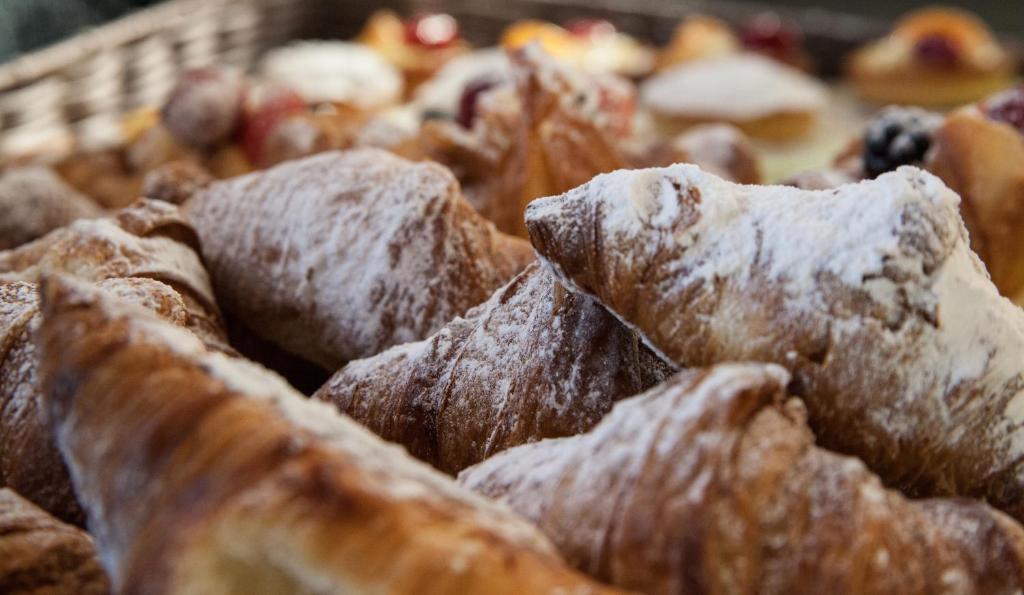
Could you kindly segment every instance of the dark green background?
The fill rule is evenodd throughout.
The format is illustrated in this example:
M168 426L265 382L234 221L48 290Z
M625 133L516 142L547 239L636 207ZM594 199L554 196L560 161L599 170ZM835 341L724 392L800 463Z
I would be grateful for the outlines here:
M20 53L43 47L81 30L101 23L142 6L157 3L158 0L0 0L0 62ZM785 0L781 2L761 3L774 7L815 7L847 12L855 12L892 19L909 10L934 3L927 0ZM1024 37L1024 0L978 0L972 1L946 2L967 7L981 15L997 30ZM337 0L341 2L362 1L367 0Z

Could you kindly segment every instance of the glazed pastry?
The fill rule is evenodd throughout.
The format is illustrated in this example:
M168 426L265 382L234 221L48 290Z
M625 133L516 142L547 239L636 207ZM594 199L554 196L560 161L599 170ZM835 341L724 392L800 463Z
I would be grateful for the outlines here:
M37 354L33 340L40 321L36 284L41 273L66 272L97 284L124 298L152 310L174 324L187 328L214 348L229 351L208 280L187 237L190 231L173 208L155 203L141 203L111 219L80 221L11 252L0 252L0 486L9 486L65 522L81 525L84 520L52 436L42 416L37 378Z
M40 334L45 403L112 580L114 593L423 593L613 593L567 568L549 544L535 529L503 507L471 494L326 406L304 399L277 376L253 364L210 351L194 337L145 311L66 278L48 278L43 287L44 320Z
M545 438L577 434L595 425L618 399L637 394L666 377L669 368L641 345L636 335L611 316L591 298L566 291L547 270L533 264L485 303L450 323L426 341L398 346L369 359L351 362L334 376L314 397L329 402L388 441L404 445L412 455L452 474L507 448Z
M427 337L450 320L483 301L534 258L527 242L500 234L462 198L457 181L444 168L432 163L413 163L374 148L343 152L331 152L283 164L263 172L215 183L194 197L185 208L201 239L202 250L220 300L226 309L262 337L330 371L349 360L372 355L394 345Z
M913 104L935 106L950 106L973 101L1011 85L1014 75L1015 65L1012 55L1002 47L982 21L969 12L948 8L929 8L912 13L899 22L889 35L862 48L853 54L849 62L849 77L857 92L866 99L879 103Z
M109 581L97 557L93 540L84 531L60 522L9 489L0 489L0 591L8 595L107 595L110 591Z
M53 171L43 167L27 167L8 170L0 175L0 211L3 215L0 219L0 250L6 250L36 239L55 229L82 218L98 217L101 212L96 204L63 182Z
M260 62L259 70L264 79L278 86L295 90L309 103L329 102L364 110L373 110L389 106L400 100L403 92L403 83L401 75L380 52L360 44L335 41L305 41L269 51Z
M459 483L506 503L546 532L572 564L606 582L648 594L781 594L922 595L934 593L1012 594L1024 587L1024 530L1014 520L979 502L959 499L910 500L887 488L857 459L841 456L816 446L800 400L785 401L788 373L774 365L730 364L682 373L641 396L620 402L596 428L584 435L537 443L509 450L461 473Z
M792 390L807 403L812 426L824 446L861 457L888 484L914 495L962 495L982 497L1018 518L1024 518L1024 471L1020 466L1024 369L1018 358L1024 350L1024 312L999 295L968 243L967 233L957 211L959 198L932 174L908 166L873 180L818 193L780 186L739 186L721 180L688 165L675 167L606 174L564 195L536 201L527 211L527 223L536 251L555 267L560 281L591 294L644 335L651 345L679 366L694 367L729 361L763 361L781 364L793 372Z
M973 106L969 106L951 113L935 132L933 147L927 161L927 168L941 178L961 196L961 213L969 229L971 247L984 261L994 282L1003 294L1020 303L1024 296L1024 236L1020 233L1024 222L1024 144L1024 91L1018 88L1006 91Z
M532 44L537 44L548 54L572 67L596 74L612 74L635 79L647 75L653 68L655 61L654 52L630 36L618 30L611 22L601 19L581 19L568 22L564 28L551 23L540 21L520 21L510 26L502 35L501 44L505 49L512 51L520 50Z
M476 209L504 232L524 236L523 213L527 204L533 199L566 190L584 182L598 173L627 167L630 159L615 140L630 134L634 106L631 87L625 81L591 76L558 63L534 45L510 55L513 65L513 83L480 89L466 119L459 122L429 121L423 125L424 142L430 157L452 168L466 189L467 197Z
M404 20L390 10L379 10L370 16L358 38L360 42L376 51L402 73L409 89L413 89L432 76L448 62L469 51L468 45L462 38L458 23L451 15L440 13L429 13L419 14Z
M811 129L825 102L826 92L822 84L801 72L769 58L753 53L742 53L711 59L705 59L683 64L657 74L643 83L640 90L641 101L652 111L660 130L679 131L699 123L722 122L733 124L753 137L774 140L790 140L806 135Z
M734 54L741 49L740 41L727 24L713 17L702 15L691 15L678 24L669 43L659 52L657 63L658 70L664 70L684 63L702 59L715 58Z

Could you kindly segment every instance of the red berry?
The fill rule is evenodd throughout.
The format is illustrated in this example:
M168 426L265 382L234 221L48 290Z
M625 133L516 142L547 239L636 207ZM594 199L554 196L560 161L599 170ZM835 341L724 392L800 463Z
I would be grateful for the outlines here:
M454 45L460 38L460 30L457 22L451 15L440 13L417 16L405 22L405 35L407 43L433 49L445 48Z
M949 37L939 33L922 36L917 42L914 49L915 53L920 60L935 67L946 68L955 66L959 59L959 50Z
M250 98L243 115L239 138L241 147L248 158L255 165L263 165L267 139L278 124L296 114L303 113L306 109L305 101L292 90L277 87L263 89Z
M617 30L614 24L604 19L576 19L566 23L565 28L568 32L574 36L594 39L615 34Z
M765 53L777 57L798 49L802 42L802 34L796 25L781 18L777 13L765 12L757 15L746 22L740 30L739 35L740 40L744 47L750 50Z
M161 118L167 128L182 143L197 148L207 148L231 136L238 126L246 92L244 78L234 71L209 67L186 72L172 90L162 109Z
M1003 122L1015 127L1024 135L1024 85L1004 91L988 99L981 104L980 108L989 118L995 121Z
M497 81L489 77L484 77L471 80L465 87L459 101L459 108L456 120L460 125L468 129L472 127L477 115L477 106L481 95L497 85Z

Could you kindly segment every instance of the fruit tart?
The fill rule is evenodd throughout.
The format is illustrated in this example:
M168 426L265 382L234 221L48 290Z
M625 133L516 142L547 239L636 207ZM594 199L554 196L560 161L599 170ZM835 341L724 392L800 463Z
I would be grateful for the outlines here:
M379 10L370 17L359 36L358 40L381 55L403 74L409 89L413 89L429 78L450 60L468 51L470 47L462 38L458 22L450 15L442 13L422 13L404 20L391 10Z
M975 100L1006 87L1012 82L1015 66L1013 57L995 38L983 22L969 12L948 8L929 8L912 13L899 22L889 35L856 51L850 59L848 67L849 78L857 92L865 99L879 103L913 104L931 106L951 106Z

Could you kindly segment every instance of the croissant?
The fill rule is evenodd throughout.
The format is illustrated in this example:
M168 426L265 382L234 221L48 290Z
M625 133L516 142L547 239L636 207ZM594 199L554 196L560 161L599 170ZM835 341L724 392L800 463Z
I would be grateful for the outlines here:
M202 249L218 295L226 309L262 337L326 369L335 370L348 360L374 355L390 346L427 337L453 318L480 303L534 258L527 242L500 234L465 202L451 173L436 164L410 162L373 148L343 152L330 152L276 166L263 172L212 184L187 202L187 213L202 239Z
M904 595L937 593L1018 594L1024 583L1024 529L1007 516L978 502L955 499L910 500L887 488L857 460L816 447L799 399L784 402L788 374L776 365L726 364L707 369L685 371L643 395L622 401L590 433L512 448L462 472L459 483L506 503L539 526L575 566L613 584L651 594L813 594Z
M428 156L458 171L474 207L504 232L524 236L523 215L527 204L533 199L567 190L585 182L598 173L616 170L629 165L628 156L616 145L615 138L623 135L626 117L621 112L632 113L624 105L632 105L632 89L614 80L599 80L565 66L546 54L536 45L509 53L513 72L513 83L493 90L479 99L477 120L470 131L453 122L431 121L424 123L423 134Z
M536 201L527 212L527 224L538 253L553 266L561 282L591 294L637 330L665 357L686 368L744 360L779 363L793 372L792 391L807 402L811 424L825 447L862 457L883 480L914 495L965 495L983 497L1019 519L1024 517L1024 445L1020 427L1024 419L1024 312L1000 296L970 248L955 196L936 176L911 167L829 191L808 191L780 186L739 186L720 180L690 165L603 175L565 195Z
M96 204L67 185L49 169L41 167L27 167L7 171L0 176L0 224L0 250L7 250L36 239L53 230L68 224L77 219L99 216L101 211Z
M70 484L67 472L42 415L37 377L38 358L33 339L40 322L36 285L40 271L65 271L98 284L124 298L153 310L169 321L190 330L213 347L229 352L206 275L188 244L168 238L188 232L173 207L152 203L141 203L118 214L116 219L79 221L13 251L0 252L0 486L9 486L44 509L68 523L83 525L84 517Z
M411 454L451 474L507 448L544 438L578 434L595 425L617 400L641 392L668 376L669 368L638 342L637 335L619 322L590 297L568 292L544 269L534 264L485 302L424 341L395 347L372 358L354 361L336 373L314 396L334 405L387 440L404 445Z
M324 405L302 398L279 377L254 364L209 350L195 337L138 308L68 278L56 277L45 280L42 289L44 317L39 339L43 364L40 372L47 408L116 592L175 593L519 593L613 593L569 569L537 531L503 507L479 498Z
M996 285L1004 295L1018 301L1024 298L1024 236L1019 231L1024 224L1024 173L1020 170L1024 160L1024 135L1010 124L989 119L974 105L950 113L936 132L926 166L962 197L961 211L970 232L970 246L984 261Z
M8 595L106 595L110 592L108 579L97 557L93 541L84 531L60 522L7 488L0 490L0 591Z

